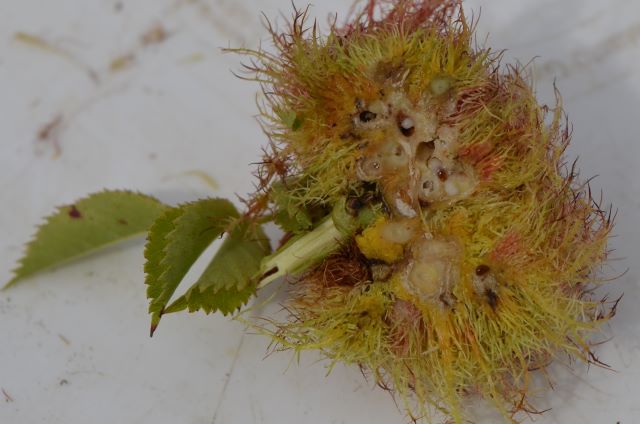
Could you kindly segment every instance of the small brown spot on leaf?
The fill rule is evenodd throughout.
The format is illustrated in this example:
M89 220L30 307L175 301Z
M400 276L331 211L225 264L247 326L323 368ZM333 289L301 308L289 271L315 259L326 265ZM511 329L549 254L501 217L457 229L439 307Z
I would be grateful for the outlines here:
M81 219L82 217L82 215L75 205L71 205L70 209L68 213L69 217L70 217L73 219Z
M119 218L117 222L122 225L128 225L128 222L124 219L121 218L120 220Z

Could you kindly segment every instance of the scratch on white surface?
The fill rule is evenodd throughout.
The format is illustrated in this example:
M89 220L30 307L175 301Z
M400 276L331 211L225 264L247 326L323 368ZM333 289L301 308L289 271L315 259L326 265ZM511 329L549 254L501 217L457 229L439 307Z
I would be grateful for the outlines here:
M637 22L626 29L612 34L593 46L590 46L573 51L568 60L564 61L560 60L551 60L542 64L536 72L536 78L541 79L548 78L553 76L566 78L580 72L583 72L595 64L600 63L609 58L613 55L621 52L626 49L637 47L637 44L640 39L640 22Z
M576 21L569 25L563 27L553 28L552 31L543 32L539 37L530 39L524 42L514 45L513 48L522 49L526 47L539 45L548 42L555 42L565 37L569 36L577 30L586 26L593 25L599 21L604 16L602 11L600 10L582 19ZM524 19L530 19L528 13Z
M234 1L216 0L214 5L204 0L186 0L185 4L199 6L199 15L211 23L216 30L224 36L229 38L233 43L242 45L246 43L247 37L256 38L254 32L248 33L247 29L252 28L256 28L256 25L251 25L258 14L250 12L240 1Z
M608 89L614 84L627 83L634 78L636 78L640 71L638 67L630 68L618 73L608 76L603 80L597 80L588 85L586 88L572 95L566 97L566 101L575 101L585 96L589 96Z
M249 395L249 402L251 413L253 420L254 423L264 423L264 417L262 409L260 405L260 401L253 396L254 395Z
M94 375L102 377L104 377L107 375L103 372L99 371L94 368L93 369L89 369L72 371L68 371L67 374L71 376L82 375L90 375L88 376Z
M245 334L243 333L238 344L229 370L226 374L225 381L216 406L212 420L212 424L216 424L218 419L218 414L221 407L223 403L225 398L225 394L228 388L231 379L233 375L238 358L242 347L244 342Z

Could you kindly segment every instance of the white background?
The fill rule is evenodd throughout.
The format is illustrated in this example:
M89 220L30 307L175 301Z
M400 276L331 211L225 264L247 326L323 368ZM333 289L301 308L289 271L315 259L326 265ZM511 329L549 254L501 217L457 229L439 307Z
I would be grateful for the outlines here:
M229 72L240 68L240 58L219 52L222 46L256 46L267 37L259 21L261 10L271 17L290 12L290 0L235 1L231 0L0 0L0 280L6 281L24 243L51 208L103 188L129 188L145 191L171 204L210 195L229 197L252 190L251 163L257 160L265 139L254 119L256 85L238 80ZM390 397L363 379L357 369L337 367L329 377L314 353L305 354L299 366L287 352L265 357L268 340L258 335L243 335L243 326L223 317L185 314L165 317L154 339L149 339L142 269L141 241L32 279L0 295L0 424L63 423L179 423L192 424L261 423L405 423ZM630 270L610 288L612 294L626 293L618 313L605 337L613 339L598 349L599 357L617 372L575 366L574 372L559 370L555 391L538 396L540 408L554 408L536 423L640 423L640 320L638 270L640 259L640 146L638 134L640 98L640 2L626 0L472 1L465 5L477 17L482 4L478 38L497 49L509 49L505 57L527 62L535 56L536 82L541 100L552 103L554 78L575 129L569 160L579 156L583 177L600 175L591 185L619 210L610 275ZM311 13L324 23L330 10L346 13L349 3L332 0L314 6ZM139 37L160 24L170 35L163 43L142 46ZM109 64L126 54L134 57L130 65L113 73ZM30 34L48 42L48 48L19 40L17 33ZM37 137L42 128L59 117L63 118L44 141ZM204 171L218 181L218 189L206 183L199 173Z

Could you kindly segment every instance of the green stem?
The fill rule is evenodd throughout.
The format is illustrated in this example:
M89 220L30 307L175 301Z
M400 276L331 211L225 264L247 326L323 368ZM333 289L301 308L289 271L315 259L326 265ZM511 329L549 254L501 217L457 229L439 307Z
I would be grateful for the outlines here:
M336 206L331 215L327 217L312 231L298 238L291 241L274 254L265 258L261 265L258 288L261 288L281 277L287 275L296 275L301 273L318 263L332 253L339 249L347 239L353 235L357 226L355 219L347 214L345 210L345 201L340 201Z

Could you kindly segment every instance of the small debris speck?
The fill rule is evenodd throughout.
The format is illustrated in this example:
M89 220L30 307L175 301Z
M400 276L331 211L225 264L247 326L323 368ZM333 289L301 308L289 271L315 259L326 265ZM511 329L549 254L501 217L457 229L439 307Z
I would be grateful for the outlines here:
M206 185L213 190L217 190L220 188L218 183L213 176L204 171L200 170L191 170L186 172L181 175L194 177L200 180Z
M54 157L58 157L61 153L61 150L58 138L60 132L64 121L64 115L59 114L50 121L42 126L39 130L37 134L38 141L44 142L50 140L54 148Z
M123 70L129 67L134 63L135 59L135 55L131 53L129 54L125 54L117 57L111 61L109 68L112 73L118 72Z
M58 334L59 339L66 345L68 346L71 345L71 344L70 340L65 337L64 335L60 334Z
M142 45L146 46L154 44L158 44L164 41L168 38L169 34L168 33L163 26L158 24L154 26L142 35L141 39Z
M1 391L5 399L5 402L10 403L10 402L14 402L14 400L4 388L2 388Z

